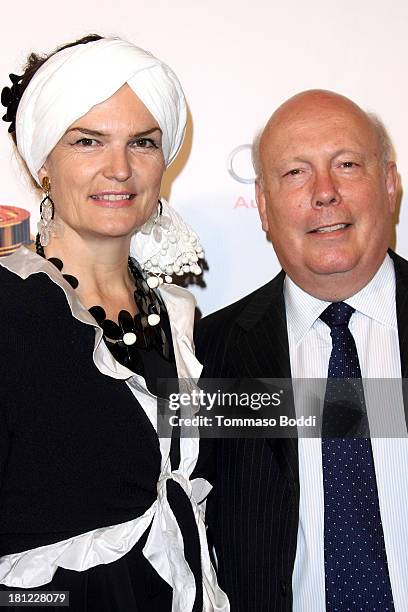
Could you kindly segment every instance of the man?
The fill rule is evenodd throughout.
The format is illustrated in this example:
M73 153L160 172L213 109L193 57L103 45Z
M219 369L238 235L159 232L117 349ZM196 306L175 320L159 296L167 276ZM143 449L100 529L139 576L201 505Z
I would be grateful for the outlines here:
M392 232L398 178L389 140L380 122L340 95L318 90L301 93L284 103L270 118L255 149L256 196L263 229L268 233L283 270L275 279L240 301L203 320L198 328L196 342L198 358L205 364L203 378L315 378L340 377L396 379L407 374L408 362L408 263L393 253L387 254ZM233 612L352 610L408 610L408 568L407 563L408 529L407 440L394 439L270 439L217 439L212 478L215 488L208 504L210 528L219 565L219 581L229 596ZM393 408L400 413L406 431L402 402ZM207 444L203 441L203 464Z

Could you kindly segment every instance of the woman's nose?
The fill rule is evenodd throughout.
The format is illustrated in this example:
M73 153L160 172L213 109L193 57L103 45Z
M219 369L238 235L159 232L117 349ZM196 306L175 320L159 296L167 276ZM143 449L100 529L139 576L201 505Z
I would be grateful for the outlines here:
M132 167L129 158L129 153L128 149L118 148L109 151L106 161L106 164L104 173L107 178L121 182L128 180L132 174Z

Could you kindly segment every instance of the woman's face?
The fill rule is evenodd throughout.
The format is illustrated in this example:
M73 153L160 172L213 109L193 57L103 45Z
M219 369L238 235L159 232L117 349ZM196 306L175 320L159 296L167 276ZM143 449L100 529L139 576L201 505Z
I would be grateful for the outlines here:
M47 175L51 183L51 194L55 207L55 218L85 238L94 239L98 237L128 237L152 215L157 205L162 177L165 167L161 145L162 134L157 122L128 85L124 85L115 94L105 101L96 105L86 114L72 124L50 154L39 172L40 181Z

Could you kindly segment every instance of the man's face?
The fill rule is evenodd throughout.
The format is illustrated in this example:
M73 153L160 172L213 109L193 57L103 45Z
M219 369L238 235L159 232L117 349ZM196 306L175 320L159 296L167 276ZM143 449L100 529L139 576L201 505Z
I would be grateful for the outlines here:
M257 199L263 227L269 234L281 265L294 282L311 294L330 301L345 299L367 284L383 261L390 240L397 182L395 164L384 165L376 131L362 111L345 99L334 95L303 94L298 101L294 99L280 109L268 124L261 141L260 154L263 173L262 185L257 184Z

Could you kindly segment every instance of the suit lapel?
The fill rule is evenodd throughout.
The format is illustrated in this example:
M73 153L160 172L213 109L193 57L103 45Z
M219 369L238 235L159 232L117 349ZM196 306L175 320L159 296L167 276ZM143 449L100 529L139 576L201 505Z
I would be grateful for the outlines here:
M396 307L400 353L403 399L405 416L405 420L408 430L408 389L403 380L407 378L408 372L408 262L397 255L393 252L389 250L389 254L392 258L394 262L395 275L396 279Z
M396 281L396 306L400 351L401 367L402 377L406 379L408 372L408 263L403 259L391 251L388 251L394 262Z
M235 340L236 362L240 366L238 371L233 376L252 378L291 378L290 363L285 308L283 292L284 272L282 271L278 276L255 294L254 298L246 307L237 320L237 332ZM289 438L271 438L266 440L271 448L282 473L288 480L293 491L295 504L298 505L299 490L297 439Z

